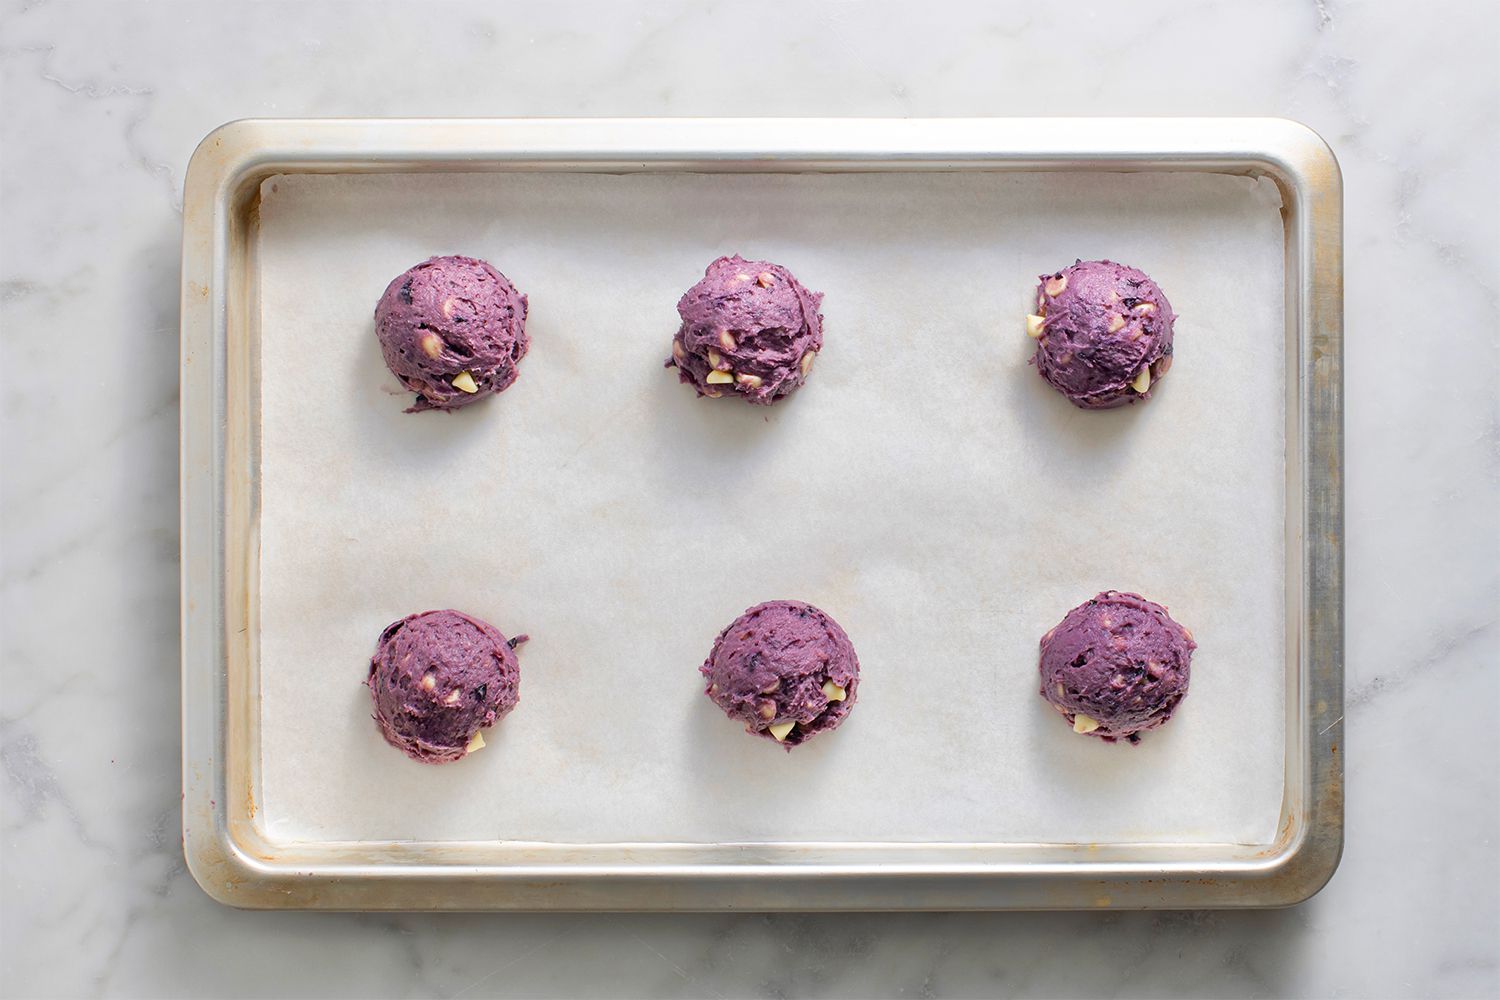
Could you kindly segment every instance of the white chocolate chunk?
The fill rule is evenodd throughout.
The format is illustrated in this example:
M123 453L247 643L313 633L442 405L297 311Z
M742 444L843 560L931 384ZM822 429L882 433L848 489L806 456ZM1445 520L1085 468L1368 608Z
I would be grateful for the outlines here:
M1067 279L1066 275L1059 275L1049 278L1044 282L1043 289L1046 295L1050 297L1055 297L1061 294L1065 289L1067 285Z
M1073 726L1075 733L1086 734L1095 731L1100 727L1100 723L1096 720L1088 716L1081 713L1076 713L1075 716Z
M703 390L703 395L710 398L721 398L723 394L722 394L721 390L711 388Z
M802 357L799 364L803 379L807 378L813 366L817 353L816 351L807 351Z
M435 676L431 673L425 673L421 681L421 684L425 689L432 690L436 688L436 681Z
M1118 331L1126 325L1126 321L1124 317L1114 313L1110 318L1108 326L1108 332L1113 333Z
M735 377L739 383L751 389L759 388L762 384L762 378L753 374L745 373L739 373Z
M444 698L444 703L448 705L455 705L459 702L461 695L460 691L458 689L454 689Z
M769 272L762 272L757 279L757 283L764 288L770 288L774 283L774 276Z
M478 392L478 386L472 375L469 371L465 370L453 377L452 382L454 387L466 393L473 394Z
M672 352L674 359L680 362L685 359L686 353L685 349L680 341L673 341Z
M481 732L477 731L466 746L465 751L470 754L478 750L483 748L486 744Z
M424 353L431 358L437 358L442 352L444 345L442 338L437 334L430 331L423 335L420 341L420 345Z
M1146 314L1153 313L1156 308L1154 304L1150 302L1142 302L1133 307L1133 311L1139 314Z
M795 725L794 720L770 725L767 729L777 741L784 741L787 736Z
M1137 393L1144 394L1149 390L1151 382L1151 378L1149 366L1142 369L1140 373L1131 381L1130 385Z
M737 343L730 331L726 329L719 332L719 341L722 347L727 351L733 351L737 348Z
M707 374L705 380L707 384L728 384L734 382L734 376L729 372L719 370L715 369Z
M707 358L709 363L712 368L719 369L723 362L722 356L714 348L709 348L707 352Z
M1028 336L1035 339L1041 337L1045 321L1043 316L1034 314L1028 314L1026 318L1026 332Z
M822 690L826 697L830 702L835 701L844 701L847 696L846 690L831 680L823 682Z

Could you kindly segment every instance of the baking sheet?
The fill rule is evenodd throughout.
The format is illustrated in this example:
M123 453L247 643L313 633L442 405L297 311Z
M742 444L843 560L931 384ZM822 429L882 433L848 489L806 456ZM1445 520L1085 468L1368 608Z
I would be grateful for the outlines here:
M284 175L262 186L260 257L262 352L260 821L280 841L416 839L578 842L1269 842L1281 808L1284 740L1284 351L1280 200L1270 182L1210 174L615 174ZM533 346L511 391L457 415L401 413L409 400L381 364L370 313L388 279L427 255L457 252L489 258L530 296ZM476 756L446 768L415 764L384 745L370 720L362 675L379 629L404 613L446 605L471 611L510 633L525 631L521 704ZM808 389L770 411L696 398L664 368L678 297L714 256L735 251L780 260L826 297L827 343ZM1036 639L1071 606L1110 586L1163 601L1199 640L1192 692L1174 722L1133 748L1077 738L1035 694ZM1077 412L1034 375L1022 323L1038 272L1099 255L1136 263L1159 280L1180 316L1175 368L1151 404L1103 414ZM747 605L777 597L805 598L834 614L855 641L863 666L860 704L843 728L788 755L746 735L703 697L696 670L717 630Z

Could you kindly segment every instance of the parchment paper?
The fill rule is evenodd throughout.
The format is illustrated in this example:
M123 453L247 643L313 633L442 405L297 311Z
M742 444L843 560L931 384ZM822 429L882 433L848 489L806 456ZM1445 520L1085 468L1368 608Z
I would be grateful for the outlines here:
M1284 375L1282 234L1275 187L1243 177L1180 174L485 175L282 176L265 182L261 221L263 487L261 589L263 822L278 840L791 841L1268 842L1282 797L1284 714ZM513 389L455 415L402 413L410 398L381 365L371 310L388 281L411 264L443 252L488 258L530 296L532 348ZM522 648L521 704L475 756L444 767L419 765L382 743L362 683L379 630L410 611L457 607L533 640ZM677 299L717 254L736 252L780 261L825 297L826 347L804 392L771 410L697 398L665 368ZM1197 637L1191 692L1175 720L1134 747L1078 737L1037 695L1037 640L1070 608L1105 588L1137 591L1166 605ZM1081 257L1125 260L1155 276L1179 313L1174 370L1149 404L1097 414L1076 410L1036 376L1023 326L1037 276ZM863 667L859 703L844 727L789 754L746 734L703 696L697 671L717 631L749 604L798 597L828 610L850 633Z

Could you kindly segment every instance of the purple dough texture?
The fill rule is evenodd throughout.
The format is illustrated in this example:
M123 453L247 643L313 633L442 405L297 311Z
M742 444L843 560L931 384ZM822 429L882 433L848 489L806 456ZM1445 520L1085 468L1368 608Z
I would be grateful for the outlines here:
M1170 617L1166 608L1135 594L1107 591L1071 610L1059 624L1045 634L1040 643L1041 694L1078 732L1077 717L1083 715L1099 724L1088 734L1110 742L1124 739L1136 744L1142 732L1159 727L1170 718L1188 691L1191 655L1196 646L1189 631Z
M781 744L787 751L818 734L838 728L852 708L857 698L859 663L852 644L842 628L822 610L800 601L766 601L747 610L719 634L700 672L709 680L704 693L732 719L745 723L746 731ZM829 680L845 691L843 700L832 700L822 687ZM770 731L770 726L790 722L796 723L780 742Z
M766 261L750 261L735 256L718 258L706 268L705 277L683 295L677 306L682 321L666 366L678 368L680 381L694 386L699 395L718 397L728 391L750 403L768 405L796 390L805 382L823 343L821 305L822 294L809 291L785 267ZM711 371L729 377L730 381L708 382Z
M455 409L505 390L517 379L519 362L530 346L526 332L527 300L504 275L482 260L460 256L433 257L398 276L387 287L375 309L375 328L388 369L418 398L408 412ZM464 371L474 380L476 392L466 392L453 383Z
M1089 409L1112 408L1150 397L1150 389L1140 394L1131 383L1148 367L1152 386L1166 374L1172 365L1174 312L1160 288L1146 274L1135 268L1105 260L1082 261L1053 274L1041 276L1036 295L1037 313L1044 319L1033 360L1043 378L1078 407Z
M518 702L519 664L513 647L527 640L524 635L511 640L484 621L454 610L434 610L411 615L388 626L381 634L366 679L374 704L374 718L388 743L420 762L441 763L465 757L469 743L478 731L491 726L513 709Z

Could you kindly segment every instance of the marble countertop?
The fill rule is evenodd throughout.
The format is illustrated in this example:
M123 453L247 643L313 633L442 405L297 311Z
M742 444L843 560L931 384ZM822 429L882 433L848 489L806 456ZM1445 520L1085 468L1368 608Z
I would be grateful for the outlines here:
M1324 0L1119 4L782 2L349 4L309 2L211 5L127 2L7 2L0 10L0 364L3 647L0 992L15 996L955 995L1494 996L1500 993L1500 778L1493 730L1500 705L1500 365L1497 16L1491 3ZM1319 129L1342 159L1347 194L1347 850L1331 885L1306 905L1274 912L842 915L356 915L236 912L209 901L185 870L179 842L177 540L177 293L182 170L197 140L220 122L244 116L607 115L1286 115Z

